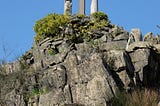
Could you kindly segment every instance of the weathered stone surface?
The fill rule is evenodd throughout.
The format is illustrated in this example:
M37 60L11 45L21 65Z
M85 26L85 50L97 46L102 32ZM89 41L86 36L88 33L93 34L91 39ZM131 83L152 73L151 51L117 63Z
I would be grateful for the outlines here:
M126 65L124 55L125 57L125 55L124 51L116 50L111 50L107 52L106 53L104 58L106 59L106 60L111 69L115 71L121 71L126 69Z
M131 29L131 33L134 37L135 42L142 41L142 34L140 30L141 29L133 28L135 29Z
M153 49L158 53L160 53L160 44L155 44Z
M127 47L129 48L126 48L127 53L128 52L131 52L137 49L146 48L153 48L153 44L149 42L145 42L139 41L141 42L134 42Z
M159 60L157 58L158 55L155 54L155 51L151 50L153 49L147 48L140 48L142 49L138 49L133 52L129 53L133 66L134 66L136 82L142 86L142 84L148 86L154 86L156 82L157 81L155 81L158 76L156 76L159 70L158 68L159 66L158 64L160 63L155 61Z
M65 99L63 95L64 95L62 90L60 89L58 90L52 91L48 93L40 95L39 102L38 106L64 106L65 102Z
M153 33L152 32L148 32L148 33L144 35L144 41L148 41L153 39Z
M74 103L78 103L83 104L87 106L93 104L91 105L95 105L96 102L104 101L102 104L108 105L105 103L114 95L112 91L116 92L115 91L117 86L116 85L113 79L110 75L103 62L101 58L98 54L91 54L91 57L86 58L82 63L77 65L77 57L74 55L70 55L68 59L66 60L70 62L67 62L68 78L69 78L68 81L70 83L73 100ZM94 101L94 102L92 101L93 99ZM105 102L104 100L105 97Z
M144 35L144 41L150 42L150 43L154 44L158 44L159 42L159 36L157 35L158 36L154 36L152 32L148 32L148 33Z
M139 49L137 50L132 53L130 53L131 60L134 65L135 71L136 72L138 72L142 70L143 68L144 67L149 64L148 61L149 63L150 50L148 49Z
M121 40L123 41L113 41L105 43L102 43L100 47L100 50L105 50L103 51L108 50L125 50L127 42L126 40Z
M95 29L92 31L86 33L86 36L94 37L89 41L83 40L74 42L70 39L64 38L63 37L72 34L78 37L82 36L77 31L73 30L71 25L69 25L64 27L62 33L61 32L62 37L56 39L47 38L42 41L38 43L33 45L32 49L27 52L20 58L18 62L10 63L1 65L0 70L0 105L5 106L108 106L110 101L112 97L114 97L117 90L122 90L129 91L135 87L141 86L142 87L158 87L160 80L159 76L160 72L160 53L159 55L160 48L157 43L150 42L150 40L143 42L140 36L140 31L135 31L134 34L137 34L137 41L130 42L129 39L132 38L128 34L124 29L117 26L107 26L101 29ZM76 18L70 21L72 24L76 24L79 28L82 24L84 26L89 23L90 18L88 17L84 19ZM159 42L159 36L156 37L157 42Z
M17 61L13 63L9 63L2 65L0 69L1 73L6 74L8 74L19 71L21 68L20 63Z
M123 40L128 40L129 38L129 33L127 32L125 32L117 36L113 39L114 41Z
M125 51L121 50L111 50L105 53L104 54L104 58L106 61L108 65L109 69L115 71L115 75L117 74L118 77L119 75L119 81L122 82L122 85L120 85L124 87L124 89L129 89L130 87L130 85L134 85L133 79L134 73L134 68L131 63L129 56Z
M23 95L19 94L16 93L16 90L14 90L12 91L6 95L5 96L5 102L6 106L25 106L25 103L23 99Z

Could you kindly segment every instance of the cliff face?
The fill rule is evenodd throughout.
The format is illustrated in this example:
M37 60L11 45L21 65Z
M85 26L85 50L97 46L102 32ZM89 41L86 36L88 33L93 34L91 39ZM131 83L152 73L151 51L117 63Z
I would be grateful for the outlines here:
M142 36L139 30L133 29L130 36L128 32L119 27L115 25L107 25L102 28L96 29L86 33L91 36L92 40L87 41L82 39L82 42L74 42L70 39L64 38L55 38L47 37L39 42L34 44L31 50L27 51L17 62L11 63L6 64L1 66L0 83L0 100L1 106L77 106L105 106L109 105L110 101L116 94L116 90L124 90L129 91L137 87L158 87L159 82L160 80L158 76L160 72L160 61L158 39L160 37L154 38L149 38L148 40L142 41ZM73 27L69 26L65 26L60 34L69 36L72 35L78 36L79 33ZM82 24L84 28L91 19L87 17L82 19L77 18L73 18L71 22L80 27ZM148 38L147 34L144 38Z

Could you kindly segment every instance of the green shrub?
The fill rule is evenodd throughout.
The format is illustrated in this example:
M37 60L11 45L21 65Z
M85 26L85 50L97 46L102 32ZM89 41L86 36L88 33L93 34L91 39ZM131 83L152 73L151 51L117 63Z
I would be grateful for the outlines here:
M34 31L36 32L35 41L37 43L41 41L47 37L51 37L55 39L60 38L64 38L64 37L70 40L74 43L81 42L85 40L86 41L91 41L89 40L94 39L94 35L90 34L87 33L91 32L92 34L92 31L96 29L100 29L106 26L110 25L110 21L108 20L108 16L102 12L96 12L91 15L91 19L93 17L94 20L92 21L90 20L83 22L84 20L83 19L88 17L84 15L79 14L74 16L71 18L71 17L67 15L51 14L47 15L46 17L41 19L37 21L34 27ZM62 36L61 33L62 32L64 32L65 28L65 26L71 26L69 27L73 29L74 34L68 34ZM71 21L71 19L78 19L76 18L81 19L82 22Z
M92 19L93 17L94 22L93 26L91 28L92 30L96 29L100 29L104 27L105 26L111 25L110 24L110 22L108 18L107 14L106 14L102 12L96 12L92 14L91 15Z
M34 87L31 92L31 94L28 94L31 96L44 94L49 93L49 91L45 88L41 89L43 88L38 88Z
M107 14L106 14L102 12L96 12L92 14L91 13L91 17L93 17L95 21L102 21L103 20L108 21L108 17Z
M84 14L78 14L74 16L78 18L81 19L82 19L86 17Z
M69 16L65 15L54 14L50 14L48 15L44 18L41 19L37 21L34 27L34 31L36 32L35 41L35 42L39 42L40 41L46 37L48 36L52 36L53 37L58 35L59 33L60 35L61 27L62 27L68 23L69 21Z
M76 24L72 24L73 29L78 32L78 36L79 34L78 38L81 39L82 39L88 42L91 40L93 40L95 38L94 34L89 34L87 33L91 33L95 30L99 30L104 27L107 26L111 25L110 24L110 22L107 15L105 13L101 12L95 12L97 13L93 13L91 16L92 19L93 17L93 21L91 20L87 22L84 24L80 25L80 26L75 23ZM86 18L86 16L82 15L76 15L76 18L80 18L81 19Z
M57 54L58 52L58 51L52 48L48 49L48 54L53 55Z

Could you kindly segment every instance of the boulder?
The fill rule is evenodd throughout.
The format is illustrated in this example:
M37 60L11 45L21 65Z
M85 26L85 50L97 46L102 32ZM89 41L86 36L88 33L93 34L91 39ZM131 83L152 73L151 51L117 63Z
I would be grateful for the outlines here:
M153 48L153 44L149 42L146 42L140 41L138 42L133 42L132 44L128 45L128 47L126 49L127 52L131 52L137 49L138 49L142 48L140 49L145 48Z
M123 32L125 33L120 34L113 39L114 41L123 40L128 40L129 38L129 33L127 32Z
M142 41L142 34L140 30L141 29L135 28L133 29L131 29L131 34L133 35L135 42Z
M159 36L158 35L154 37L153 33L152 32L148 32L148 33L144 35L144 40L145 42L149 42L153 44L158 44L159 42Z
M105 43L102 43L99 48L101 48L99 49L103 51L114 50L125 50L127 42L126 40L122 40L118 41L113 41Z
M68 83L70 83L71 90L73 101L73 103L77 103L82 104L86 106L90 105L94 105L97 103L101 103L107 105L106 102L110 100L114 95L115 91L118 87L110 74L108 69L106 68L106 64L104 64L101 57L97 54L93 53L94 54L90 54L90 57L87 57L82 63L78 64L77 63L77 57L74 55L70 54L67 59L67 64L66 68L68 71Z

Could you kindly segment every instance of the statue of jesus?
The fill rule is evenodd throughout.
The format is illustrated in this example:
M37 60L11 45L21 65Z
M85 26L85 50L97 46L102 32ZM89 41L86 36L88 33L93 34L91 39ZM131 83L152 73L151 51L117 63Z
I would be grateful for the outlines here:
M64 14L72 15L72 0L64 0Z

